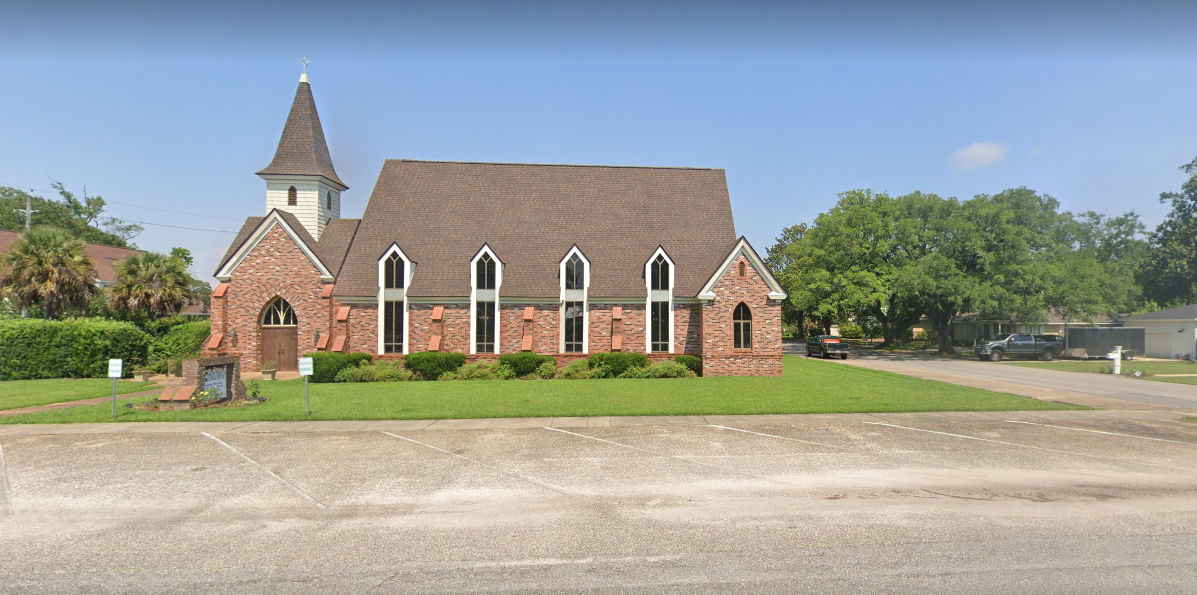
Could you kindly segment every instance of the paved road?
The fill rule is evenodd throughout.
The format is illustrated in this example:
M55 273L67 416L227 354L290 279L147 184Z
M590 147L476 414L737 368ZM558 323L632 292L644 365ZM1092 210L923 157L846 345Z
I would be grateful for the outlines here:
M1128 402L1155 407L1197 412L1197 386L1131 379L1105 374L1091 374L1038 369L970 360L956 360L894 354L854 353L852 357L842 363L972 386L1047 398L1062 396L1062 400L1115 408L1124 408ZM1093 397L1089 402L1069 398L1064 393ZM1016 386L1033 390L1018 390Z
M1142 411L1117 419L1117 412L1051 412L1014 424L988 413L975 422L926 413L864 421L750 424L585 427L485 429L319 431L330 426L295 424L264 433L242 429L132 433L6 433L0 437L0 592L42 593L149 592L232 593L630 592L885 593L1197 593L1197 424L1168 419L1160 412Z

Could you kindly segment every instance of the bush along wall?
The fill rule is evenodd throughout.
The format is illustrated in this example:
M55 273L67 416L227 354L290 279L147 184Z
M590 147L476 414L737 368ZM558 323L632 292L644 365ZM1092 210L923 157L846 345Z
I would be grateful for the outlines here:
M339 372L343 369L351 367L357 367L363 362L372 363L372 355L364 353L316 352L305 354L305 357L313 357L313 373L311 377L311 382L324 383L330 383L335 382Z
M169 327L167 331L160 336L152 340L149 349L149 367L160 374L168 372L168 366L175 367L175 362L187 358L199 357L203 343L210 334L211 326L210 321L189 321Z
M121 359L126 376L131 376L133 371L145 365L151 339L149 335L131 323L95 319L37 320L0 320L0 380L101 377L106 376L109 359Z
M417 352L408 354L403 359L404 366L409 370L419 374L423 380L437 380L447 372L454 373L466 362L467 356L461 353L441 352Z
M602 367L610 377L618 377L630 368L647 368L649 363L647 355L642 353L612 352L610 353L594 353L589 356L589 366L593 369Z
M556 357L549 355L541 355L531 352L520 352L514 353L501 354L498 359L499 364L509 366L517 377L523 377L531 375L538 372L539 367L549 361L555 370L556 367Z

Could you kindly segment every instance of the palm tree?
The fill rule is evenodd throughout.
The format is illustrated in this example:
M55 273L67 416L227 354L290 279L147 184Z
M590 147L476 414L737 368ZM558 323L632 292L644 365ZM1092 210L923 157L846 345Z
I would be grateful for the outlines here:
M192 295L191 286L193 280L187 271L187 265L183 260L157 253L146 253L127 258L115 265L116 283L110 290L110 304L114 310L133 316L143 316L151 319L176 313L187 304Z
M23 308L41 304L46 319L68 310L81 310L86 308L90 297L96 290L96 274L93 262L84 255L84 243L61 229L50 227L38 227L29 231L0 258L0 291Z

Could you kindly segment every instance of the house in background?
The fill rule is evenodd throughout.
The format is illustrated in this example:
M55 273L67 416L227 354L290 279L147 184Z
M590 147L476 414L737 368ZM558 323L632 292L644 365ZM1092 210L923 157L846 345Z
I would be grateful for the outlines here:
M1125 326L1145 328L1146 334L1146 343L1145 356L1150 357L1172 359L1188 357L1190 359L1197 357L1197 304L1184 306L1138 315L1124 317Z
M211 307L213 331L205 345L206 353L239 355L247 372L268 365L295 370L298 355L311 351L366 352L387 360L418 351L467 353L471 361L496 359L499 354L525 351L553 355L562 363L596 352L638 352L657 360L688 354L702 357L705 375L781 375L781 304L787 295L746 239L736 235L724 171L705 168L634 167L386 160L361 219L341 218L341 193L349 187L335 174L306 73L301 80L272 163L257 174L266 181L266 216L248 218L219 265Z
M1105 317L1096 317L1089 320L1068 320L1056 315L1050 315L1040 322L1022 322L1010 319L982 318L979 314L967 313L953 318L952 331L954 342L971 343L977 340L990 339L1000 334L1007 333L1040 334L1052 334L1064 336L1069 327L1123 326L1121 321Z
M145 251L140 250L93 243L84 243L84 255L92 261L97 274L96 285L100 287L109 287L116 283L115 267L118 262L135 255L145 254ZM4 253L22 237L22 233L0 229L0 254Z

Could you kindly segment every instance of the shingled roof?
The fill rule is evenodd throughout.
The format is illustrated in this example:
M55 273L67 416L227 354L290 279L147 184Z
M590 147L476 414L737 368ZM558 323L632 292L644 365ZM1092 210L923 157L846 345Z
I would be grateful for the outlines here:
M302 175L321 176L345 188L348 188L337 176L326 142L310 86L308 82L304 81L300 83L273 160L266 168L258 172L258 175Z
M115 267L117 263L132 256L145 253L145 251L135 249L85 242L84 247L84 255L92 261L96 271L98 281L105 284L116 283ZM20 232L0 230L0 254L5 252L23 236Z
M559 262L575 243L592 264L589 298L627 298L645 295L644 265L659 245L675 263L675 297L694 297L737 242L724 171L718 169L555 165L388 160L384 165L337 280L334 295L344 298L378 295L378 259L395 242L416 265L407 295L414 297L464 297L470 295L470 260L487 243L504 264L501 296L559 298Z

